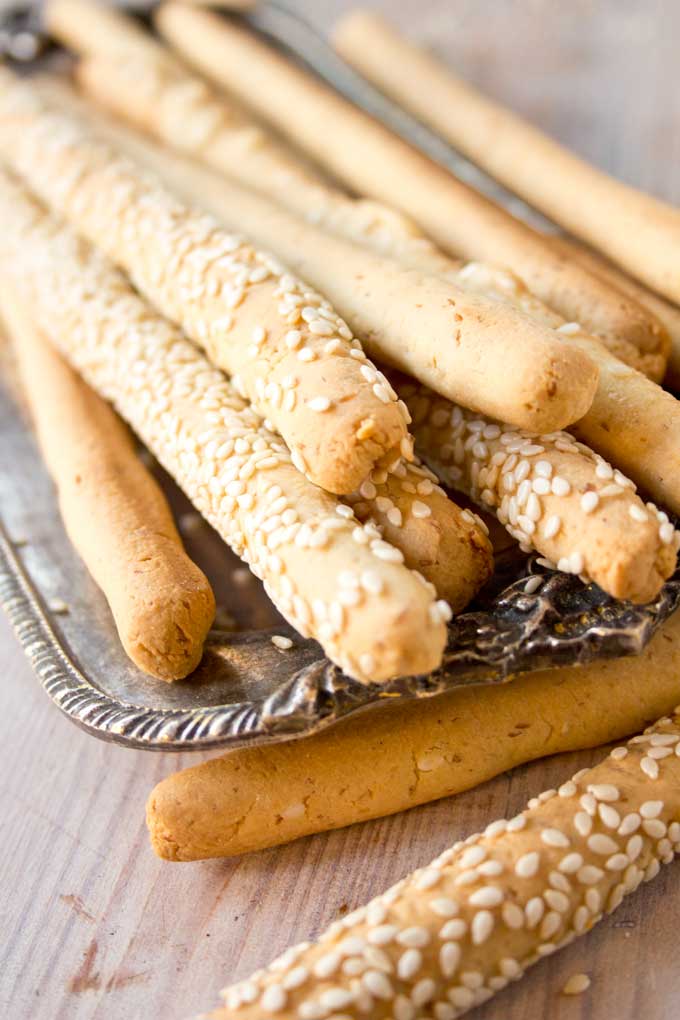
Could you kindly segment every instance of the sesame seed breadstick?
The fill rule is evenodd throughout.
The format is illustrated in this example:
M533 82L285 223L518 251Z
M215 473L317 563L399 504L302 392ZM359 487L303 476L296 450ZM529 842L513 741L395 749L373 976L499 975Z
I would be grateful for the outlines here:
M213 361L232 375L234 385L285 438L296 464L311 480L332 492L353 492L375 464L387 455L390 460L407 439L406 423L396 398L380 375L369 384L360 370L368 365L361 346L323 298L285 271L274 258L227 232L202 212L186 206L141 168L120 156L73 114L53 111L37 92L2 68L0 72L0 135L7 158L37 192L130 274L137 288L208 353Z
M302 740L238 749L199 765L169 775L154 788L147 803L147 822L154 851L166 860L185 861L247 853L320 832L387 815L472 788L527 761L618 740L640 730L651 720L671 710L680 695L680 613L673 615L638 656L596 661L587 665L546 669L522 675L503 685L463 687L430 699L400 701L348 719Z
M586 162L505 107L483 95L432 56L405 39L380 18L362 10L346 16L336 28L335 43L340 52L380 87L488 172L564 228L600 250L633 275L672 300L680 301L680 210L615 179Z
M548 790L529 801L526 809L512 819L494 821L482 832L452 846L432 862L332 926L315 942L295 946L264 970L224 991L225 1006L209 1015L215 1020L252 1020L274 1015L284 1020L319 1020L340 1014L350 1020L417 1020L431 1016L454 1020L522 976L527 968L591 929L645 881L650 881L680 848L680 740L680 707L592 768L582 770L556 790Z
M354 500L362 522L373 521L379 530L373 537L384 537L403 553L406 565L417 570L434 585L440 597L448 601L455 612L461 610L488 579L492 568L492 551L480 521L454 504L441 489L434 490L423 469L415 466L411 469L400 457L396 463L378 467L364 480ZM137 158L151 151L156 156L151 165L156 173L165 166L163 152L143 144L132 145L130 134L109 122L103 126L107 138ZM82 108L82 103L51 78L43 84L51 96L57 90L60 103L71 109ZM373 385L382 377L367 364L361 366L362 375ZM177 157L170 157L179 170L179 183L190 164ZM254 196L239 189L237 204L247 203ZM197 188L188 198L199 197L201 189Z
M571 428L585 443L611 462L644 489L646 493L676 514L680 513L680 402L646 376L624 363L594 338L583 332L576 323L563 323L556 326L558 332L594 360L599 370L598 386L589 411ZM457 273L462 284L472 290L511 304L542 321L549 322L550 311L527 292L521 281L508 271L477 263L468 263Z
M439 255L445 264L446 279L463 290L513 306L578 346L599 365L599 378L593 403L579 422L579 435L670 509L680 508L679 471L673 470L678 458L676 436L677 401L635 372L625 372L617 360L596 340L559 316L528 292L514 273L481 263L458 264ZM375 277L379 288L394 268L372 255L359 252L311 227L264 199L218 178L204 169L155 147L121 126L108 121L101 127L115 144L158 173L189 200L198 202L228 225L238 225L258 243L272 250L297 272L331 297L334 305L355 331L371 338L380 337L385 331L384 301L377 300L366 282ZM413 296L413 282L410 289L393 286L394 321L390 320L388 340L400 334L407 311L402 318L397 314L398 302ZM340 266L351 260L362 269L361 286L348 292ZM386 346L369 339L369 354L390 358ZM623 340L615 348L621 360L633 360L628 352L637 350ZM468 390L459 402L473 403ZM460 377L449 393L460 392ZM502 409L494 415L503 420ZM74 102L68 94L63 101ZM662 370L663 360L655 367Z
M405 216L372 200L352 198L330 185L234 102L191 72L131 17L88 0L50 0L45 9L46 24L53 36L85 58L77 65L80 82L99 102L180 151L191 154L213 168L267 194L304 217L377 250L393 246L406 251L419 248L418 230Z
M97 136L81 119L67 113L27 113L19 100L23 85L0 94L0 137L13 144L11 160L42 196L65 212L91 239L127 268L142 291L208 351L213 361L234 372L236 385L287 439L300 469L332 492L353 492L381 456L400 444L407 457L406 424L389 384L366 360L361 346L323 300L265 256L224 232L216 222L183 205L138 166L119 157L113 147L88 140ZM345 241L309 229L296 219L297 233L290 245L278 219L270 231L292 258L304 240L305 264L346 307L353 307L356 326L385 361L420 378L468 406L538 431L560 427L581 418L591 403L597 375L589 360L544 327L509 308L458 290L439 277L426 277ZM212 296L217 286L228 287L227 299L240 305L233 314ZM269 203L270 217L292 222ZM240 190L235 208L245 209L248 198ZM166 248L175 256L158 268ZM112 190L114 197L103 204L102 190ZM178 226L167 228L164 220L171 215ZM516 369L509 376L506 367L510 358Z
M438 485L436 477L427 468L402 461L390 471L375 469L356 493L346 497L346 501L359 521L366 525L370 522L376 526L376 537L382 537L402 551L407 566L420 572L434 587L439 596L448 602L453 613L461 611L489 578L493 570L493 556L487 528L483 521L469 510L458 507Z
M137 455L130 434L106 402L91 391L39 333L15 293L0 287L0 310L12 342L43 458L57 487L62 520L71 541L108 601L122 645L132 661L143 671L166 681L184 678L197 667L215 612L215 600L208 580L185 552L164 495Z
M296 469L284 444L263 425L226 379L174 326L157 316L112 265L37 204L17 180L4 173L0 176L0 207L4 229L0 242L4 270L31 308L38 324L85 378L104 397L112 401L212 525L261 579L274 604L300 633L318 638L327 654L347 672L364 681L380 680L399 674L432 670L440 662L446 635L444 620L451 614L447 604L435 601L430 584L403 566L403 554L382 539L377 539L340 508L337 500L312 484Z
M163 150L109 120L99 127L126 152L155 171L188 201L200 205L232 227L240 228L255 242L273 251L292 269L329 296L338 310L350 324L354 320L357 304L372 298L365 288L366 278L377 270L383 278L391 270L347 247L339 246L335 240L317 225L304 224L292 214L201 166ZM427 275L440 277L458 288L487 296L507 298L509 274L483 263L462 263L446 256L421 235L399 240L392 234L392 244L386 245L383 254ZM611 338L606 345L617 357L658 381L664 376L670 342L656 353L642 353L628 340ZM535 297L514 277L513 300L504 300L551 329L558 328L565 320ZM327 252L334 247L340 262L355 264L361 270L360 287L355 289L347 306L346 287L336 287L344 275L338 273L336 263L328 263ZM121 89L116 87L117 111L131 120L130 111L138 108L138 95L133 89L128 107L123 111L120 103ZM364 322L364 335L370 338L380 335L381 327L370 320ZM391 302L408 299L408 290L392 286ZM101 60L92 61L93 74L102 75ZM493 283L487 287L483 282L484 275ZM326 257L320 257L320 246L325 249ZM413 276L404 278L414 287ZM395 325L404 320L395 314ZM580 382L582 389L586 380L581 373ZM80 79L87 81L81 70Z
M442 249L455 255L511 267L537 296L569 320L577 321L600 338L625 338L645 352L657 352L661 341L659 325L644 309L553 250L546 239L471 189L323 84L267 47L249 32L212 12L176 3L163 3L154 16L159 31L190 63L244 101L357 193L374 197L408 214Z
M680 389L680 308L654 293L626 274L602 256L573 239L564 237L551 238L553 244L583 264L587 270L624 291L653 313L667 331L670 341L667 369L664 379L665 383L676 390Z
M531 434L479 418L407 379L395 383L411 414L418 452L444 483L464 492L485 509L492 511L526 550L535 549L558 569L593 580L614 597L644 603L654 598L674 569L679 537L665 514L636 496L634 483L567 433Z

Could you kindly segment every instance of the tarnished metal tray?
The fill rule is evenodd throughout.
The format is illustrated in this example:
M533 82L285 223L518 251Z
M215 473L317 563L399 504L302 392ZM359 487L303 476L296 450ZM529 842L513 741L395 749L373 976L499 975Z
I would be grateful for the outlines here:
M212 581L220 608L199 669L185 681L170 685L141 674L122 652L107 605L66 538L58 513L54 491L40 458L13 377L6 346L1 348L0 407L0 604L7 612L45 690L65 714L80 726L103 739L152 750L194 750L284 739L309 733L388 698L423 698L464 685L503 682L520 672L641 652L656 628L680 603L680 571L653 604L640 608L611 599L594 585L584 586L577 578L545 570L513 548L498 556L495 577L470 610L451 621L444 665L430 676L402 678L385 685L364 686L346 677L325 658L317 643L300 638L278 615L257 581L240 564L210 527L199 519L172 481L152 462L152 467L175 509L189 552ZM354 76L321 40L281 5L268 3L251 16L255 25L290 45L333 84L424 149L501 200L508 199L466 163ZM281 651L270 641L276 633L292 638L293 648Z
M501 682L521 671L640 652L656 628L680 602L680 575L670 581L657 601L641 609L611 599L594 585L584 586L577 578L548 571L513 551L500 556L494 580L471 610L452 620L444 666L431 676L403 678L384 685L364 686L346 677L324 657L316 642L301 639L278 615L255 578L246 571L209 526L198 519L178 489L156 464L152 466L174 506L189 551L212 581L220 609L200 667L189 679L169 685L144 675L125 657L104 599L71 546L63 530L52 485L43 466L28 422L11 381L11 370L5 356L0 389L0 600L45 690L69 718L98 737L148 749L196 749L275 740L313 732L338 719L392 697L422 698L466 684ZM292 637L293 648L282 651L270 642L274 633Z

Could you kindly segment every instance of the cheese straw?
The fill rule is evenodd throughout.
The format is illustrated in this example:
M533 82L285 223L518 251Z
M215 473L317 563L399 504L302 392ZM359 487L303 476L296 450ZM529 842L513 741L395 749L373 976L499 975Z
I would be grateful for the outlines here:
M223 991L225 1005L209 1015L214 1020L261 1020L272 1015L283 1020L323 1020L342 1017L348 1020L454 1020L521 977L528 968L586 933L644 882L652 880L680 849L680 705L672 717L665 717L591 769L583 769L559 787L539 794L517 816L492 822L485 831L455 845L366 905L334 924L316 940L291 948L266 968Z
M318 638L328 656L348 673L365 682L431 670L439 664L445 641L449 605L437 601L431 584L405 567L400 551L359 524L349 508L309 482L294 466L285 445L264 426L231 385L177 329L156 315L109 263L44 210L14 178L0 173L0 207L4 229L0 239L3 270L31 310L37 324L97 392L114 404L211 524L262 581L274 604L301 634Z

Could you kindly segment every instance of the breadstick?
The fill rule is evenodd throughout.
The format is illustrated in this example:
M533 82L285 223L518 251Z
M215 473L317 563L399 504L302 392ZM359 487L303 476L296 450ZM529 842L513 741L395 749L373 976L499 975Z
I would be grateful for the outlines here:
M406 566L419 571L434 587L437 593L448 602L454 614L462 610L490 577L493 569L493 557L485 523L469 510L458 507L438 485L436 477L424 467L401 461L391 472L377 468L362 485L360 490L346 499L358 520L366 526L369 522L376 526L376 537L381 537L402 551Z
M109 406L84 384L38 332L15 294L0 290L0 309L15 350L23 386L46 465L57 486L61 516L70 539L108 601L122 645L132 661L143 671L166 681L183 679L199 665L206 636L215 615L215 600L207 578L185 553L163 492L136 455L131 436Z
M636 372L625 372L617 359L605 351L600 343L535 299L513 273L481 262L462 265L446 259L445 281L469 292L507 304L559 333L599 365L599 377L594 400L578 424L578 433L586 442L643 487L655 499L676 512L680 512L680 420L677 401ZM158 149L109 121L103 128L114 143L159 174L189 200L201 204L229 226L239 226L258 243L271 250L298 273L330 297L334 305L355 332L374 338L385 331L384 306L388 299L379 289L395 270L372 254L360 253L299 220L260 197L220 179L200 167ZM341 265L351 261L361 270L361 286L350 291L342 282ZM615 350L622 361L636 360L629 354L636 349L621 340ZM398 336L407 312L389 323L389 337ZM389 358L386 347L369 340L368 353ZM411 293L405 285L391 287L397 303ZM366 284L369 279L377 280L379 301ZM654 374L662 373L664 360L658 358ZM473 403L469 392L463 393L461 403ZM503 419L502 409L495 416Z
M287 441L296 465L313 481L332 492L352 492L385 454L391 459L408 435L402 411L379 375L369 384L361 370L370 368L360 344L323 298L286 272L275 259L222 229L212 218L186 206L131 161L122 159L73 115L54 112L28 84L20 83L5 69L0 69L0 133L7 157L45 201L52 204L133 277L133 282L156 306L208 352L214 362L232 374L234 385Z
M591 929L645 881L651 881L680 848L680 722L680 707L592 768L582 770L556 790L544 791L513 819L493 821L483 832L457 843L433 861L347 917L333 924L317 941L292 948L263 971L224 991L225 1007L210 1014L214 1020L258 1020L274 1014L284 1020L316 1020L340 1014L350 1020L414 1020L432 1016L454 1020L522 976L527 968Z
M564 320L527 291L519 279L510 272L481 263L458 264L447 259L445 279L456 287L512 306L551 329L557 329L573 346L578 346L599 365L600 372L593 402L578 424L579 436L648 491L653 498L680 513L680 470L676 470L680 438L677 401L635 372L625 372L615 358L605 352L599 342ZM359 252L296 219L260 197L220 179L204 169L145 143L137 136L109 122L101 128L114 143L159 174L189 200L201 204L226 224L240 227L259 244L269 249L332 299L334 305L356 333L377 338L385 332L384 308L390 299L379 290L396 270L373 255ZM361 270L361 286L350 291L342 281L342 265L351 261ZM402 335L405 345L409 337L402 332L407 310L388 324L390 337ZM412 294L405 284L390 286L397 303ZM390 358L386 347L369 341L370 354ZM624 347L633 348L621 340L615 351L624 360L632 360ZM366 284L374 278L379 300ZM461 403L473 403L469 391L462 394ZM505 417L500 408L495 417ZM428 380L438 386L436 376ZM662 358L655 368L662 370Z
M375 197L408 214L442 249L455 255L511 267L536 295L570 321L577 321L600 338L627 339L646 353L658 352L662 330L639 305L552 250L547 240L458 180L327 87L271 50L253 35L214 13L176 3L164 3L156 13L156 24L159 30L188 61L247 103L357 193Z
M636 497L634 484L567 433L534 435L481 419L408 380L396 381L397 389L410 410L418 452L442 481L464 492L485 509L492 511L527 552L533 548L559 569L593 580L612 596L642 603L652 600L674 569L679 538L666 514Z
M551 240L558 248L582 263L588 271L603 278L607 282L618 287L645 307L649 309L661 323L669 336L670 343L667 369L664 379L665 383L676 390L680 389L680 309L646 288L619 269L603 257L580 243L565 237L556 237Z
M202 206L229 226L241 229L256 243L272 251L292 269L331 298L337 309L351 325L357 309L369 299L369 317L373 308L364 281L379 271L381 279L394 270L345 246L338 246L335 239L316 226L307 224L262 197L229 182L206 169L161 149L109 120L103 124L100 119L97 126L122 150L157 173L189 202ZM392 244L386 254L409 268L418 269L430 276L439 276L458 288L502 300L554 330L566 321L528 292L517 277L484 263L462 263L447 257L421 236L408 244ZM664 376L670 342L656 354L643 354L626 339L609 340L608 347L617 357L658 381ZM327 263L328 250L335 248L339 263L355 263L361 270L361 285L347 304L347 287L336 287L339 277L334 264ZM380 324L376 324L374 311L372 319L362 319L365 334L371 338L380 335L383 329L381 313ZM391 287L398 293L389 300L403 300L406 296L399 287ZM508 297L508 280L512 281L512 301ZM71 101L57 85L59 96ZM55 83L49 82L50 94L54 95ZM400 316L395 316L397 327L402 320Z
M435 588L440 597L448 601L454 613L461 610L486 581L492 569L492 552L481 521L454 504L441 489L434 489L425 468L407 466L401 459L394 466L376 468L361 486L361 491L345 501L354 506L362 522L372 521L378 529L373 537L384 537L403 553L406 565L419 571ZM125 150L137 158L150 151L155 155L154 170L164 166L163 154L142 144L132 145L129 132L124 132L108 123L105 135L117 145L123 142ZM50 79L44 85L52 95L57 90L60 102L71 109L83 106L72 95ZM180 173L192 164L175 157L174 162ZM253 196L240 189L238 197L247 203ZM298 222L292 218L293 229ZM370 371L366 365L362 372Z
M154 788L147 803L147 821L153 850L167 860L186 861L248 853L315 833L387 815L472 788L523 763L554 754L592 747L622 738L641 729L651 719L672 710L680 695L680 612L664 624L640 655L531 672L502 685L463 687L431 699L399 702L350 718L303 740L243 748L168 776Z
M380 87L494 177L574 235L579 236L649 286L675 301L680 301L680 210L621 182L587 163L503 106L484 96L432 56L404 39L376 15L363 11L348 14L336 28L335 43L340 53Z
M111 264L43 210L9 174L0 174L0 207L4 230L0 240L3 268L32 310L38 324L99 394L112 401L212 525L263 582L274 604L301 634L319 639L326 653L348 673L364 681L381 680L397 674L432 670L440 662L446 634L444 620L451 614L447 604L435 601L431 585L404 567L402 554L382 539L377 539L330 495L309 483L295 467L285 445L262 424L226 379L175 327L155 315Z
M215 169L267 194L311 221L380 251L393 247L420 259L421 240L416 227L403 215L371 200L351 198L328 184L225 95L210 88L206 82L189 71L130 17L86 0L52 0L46 6L46 21L51 34L77 53L86 55L77 68L82 85L102 104L180 151L193 155Z
M0 94L0 136L8 145L11 161L45 200L51 201L131 274L138 287L195 340L205 346L215 363L235 373L235 384L289 441L297 465L330 491L347 493L356 489L373 465L400 443L407 457L406 424L389 384L367 361L360 344L325 301L267 257L222 230L217 223L183 204L131 161L122 160L75 116L47 111L36 94L19 85ZM448 282L415 273L340 240L326 250L326 235L319 235L316 252L327 265L327 282L337 294L361 295L370 312L354 318L375 351L392 364L425 379L430 385L483 412L542 431L580 419L591 403L597 375L589 360L538 324L508 308L453 289ZM158 260L171 251L176 253L160 271ZM224 306L230 302L243 305L236 314ZM506 367L510 358L517 369L509 376ZM102 192L112 192L112 199L102 202ZM333 279L337 271L345 278L344 284ZM213 296L219 287L226 300ZM433 337L440 347L433 354Z
M623 363L594 338L585 334L576 323L562 324L557 330L598 364L599 375L596 393L588 412L572 429L583 441L625 473L653 498L676 514L680 513L680 402L642 374ZM509 303L541 321L549 322L549 311L532 297L513 274L484 264L469 263L458 272L459 282L467 288Z

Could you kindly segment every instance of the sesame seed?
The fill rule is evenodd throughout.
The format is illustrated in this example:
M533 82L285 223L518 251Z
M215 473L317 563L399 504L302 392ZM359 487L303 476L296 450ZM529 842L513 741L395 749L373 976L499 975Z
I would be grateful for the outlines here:
M502 890L495 886L484 886L472 893L469 898L469 903L474 906L491 907L497 906L504 900L504 894Z
M332 404L329 398L325 396L320 396L309 399L307 402L307 406L312 410L318 412L325 412L331 408Z
M590 978L585 973L578 973L573 975L567 980L562 989L562 995L573 996L582 994L590 988L591 984Z
M293 647L293 641L289 638L284 636L278 635L273 635L271 638L271 642L278 648L282 650L287 650Z
M599 501L599 497L597 493L593 491L588 491L581 496L580 503L581 508L584 513L589 514L593 512L597 508Z
M588 837L587 844L590 850L599 855L609 855L615 853L618 847L617 843L608 835L601 833L595 833Z
M565 848L569 846L570 842L569 838L562 832L555 828L548 828L541 831L541 839L544 844L551 847L561 848Z
M494 918L489 910L480 910L474 916L471 925L471 937L473 945L477 946L483 944L490 936L494 927Z
M410 948L421 948L427 945L430 940L430 936L428 930L423 927L413 926L402 931L397 937L397 942Z
M540 857L537 852L533 851L523 855L518 859L515 865L515 873L522 878L528 878L532 877L537 873L540 863Z
M285 1007L287 999L286 993L280 985L270 985L264 992L261 999L261 1005L267 1012L276 1013L282 1011Z
M432 512L430 507L426 504L418 500L414 500L411 505L411 514L418 519L422 519L430 517Z
M659 772L659 767L657 762L653 759L645 755L640 762L640 768L650 779L655 780L658 778Z
M559 496L568 496L571 490L571 485L567 480L559 476L555 476L552 480L551 486L553 494Z

